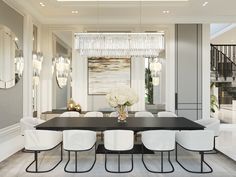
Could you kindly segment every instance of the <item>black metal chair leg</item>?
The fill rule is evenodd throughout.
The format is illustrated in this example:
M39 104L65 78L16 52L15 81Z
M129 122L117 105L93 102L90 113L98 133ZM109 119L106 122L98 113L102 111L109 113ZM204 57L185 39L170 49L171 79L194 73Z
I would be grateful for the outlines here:
M200 163L201 171L193 171L186 168L180 163L177 157L178 156L177 153L177 143L176 146L176 162L186 171L192 173L202 174L205 173L212 173L213 171L213 170L210 165L206 162L205 163L204 156L204 152L200 152L201 158ZM203 168L204 163L209 169L209 171L204 171Z
M215 142L217 137L214 137L214 139L213 150L208 152L204 152L204 154L217 154L218 152L218 151L215 146Z
M34 151L34 158L33 162L30 163L28 167L27 165L26 172L31 173L44 173L49 172L53 170L61 163L63 159L62 148L62 143L59 144L52 149L54 149L58 146L60 145L61 147L61 156L60 160L55 166L48 170L43 171L39 170L38 169L38 155L39 151ZM31 170L28 169L35 163L35 171Z
M107 168L107 150L105 150L105 170L110 173L128 173L132 171L133 169L133 152L131 155L131 169L127 171L121 171L120 164L120 150L118 153L118 171L112 171Z
M144 145L142 145L142 160L143 164L147 171L151 172L152 173L170 173L174 172L174 167L170 159L170 151L166 151L168 152L168 161L170 164L172 169L169 171L164 171L163 161L163 157L164 151L161 151L161 171L154 171L149 169L146 164L144 159L144 155L143 151Z
M64 168L64 171L68 173L84 173L88 172L92 170L96 162L96 144L90 149L89 149L90 151L93 147L94 149L94 156L95 154L93 164L91 166L88 170L80 171L78 169L78 156L77 158L78 152L82 152L80 151L74 151L75 153L75 171L73 171L67 170L67 167L70 161L70 151L68 151L68 160Z

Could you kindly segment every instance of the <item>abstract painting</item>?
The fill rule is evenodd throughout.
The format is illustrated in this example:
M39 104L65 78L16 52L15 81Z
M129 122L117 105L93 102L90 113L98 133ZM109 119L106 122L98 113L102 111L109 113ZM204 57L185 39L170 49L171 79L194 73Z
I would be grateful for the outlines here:
M88 94L91 95L99 95L106 94L113 88L121 86L126 86L130 87L131 77L131 59L129 58L116 58L94 57L90 57L92 58L88 58Z

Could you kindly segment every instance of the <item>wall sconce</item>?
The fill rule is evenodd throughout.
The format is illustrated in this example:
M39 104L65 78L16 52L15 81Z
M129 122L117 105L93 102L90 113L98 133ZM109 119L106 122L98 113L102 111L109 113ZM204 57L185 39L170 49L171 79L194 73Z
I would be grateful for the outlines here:
M55 58L54 57L53 64L55 65L56 75L57 82L60 88L62 88L66 86L67 84L68 77L70 73L70 59L66 57L60 56Z
M39 79L42 67L43 59L43 54L39 52L33 52L32 56L33 60L33 83L36 85L40 84L39 83Z
M23 51L21 50L16 50L15 52L15 56L14 60L15 66L16 71L14 72L19 76L17 77L22 77L23 73L24 66Z

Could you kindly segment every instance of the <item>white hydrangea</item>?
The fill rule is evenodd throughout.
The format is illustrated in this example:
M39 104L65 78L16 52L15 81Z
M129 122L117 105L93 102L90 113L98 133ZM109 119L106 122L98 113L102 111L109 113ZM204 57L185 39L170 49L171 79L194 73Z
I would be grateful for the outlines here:
M106 96L106 98L110 106L113 107L121 106L122 105L131 106L137 102L138 102L138 97L134 90L128 87L122 86L124 87L117 88L113 88Z

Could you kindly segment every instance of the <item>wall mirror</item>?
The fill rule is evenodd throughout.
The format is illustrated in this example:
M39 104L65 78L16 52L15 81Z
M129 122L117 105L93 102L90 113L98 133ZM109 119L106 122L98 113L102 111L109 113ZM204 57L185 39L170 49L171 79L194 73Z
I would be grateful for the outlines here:
M52 82L53 90L53 99L52 97L53 103L53 109L62 109L66 108L67 101L71 98L71 80L72 60L71 62L72 54L72 45L73 41L72 36L72 32L70 31L53 31L53 42L52 47L53 51L53 62L52 60L53 66L52 65L53 75L53 84Z
M0 88L5 89L13 87L19 81L23 74L24 63L22 50L20 50L18 43L19 42L17 37L9 28L5 26L0 24Z

